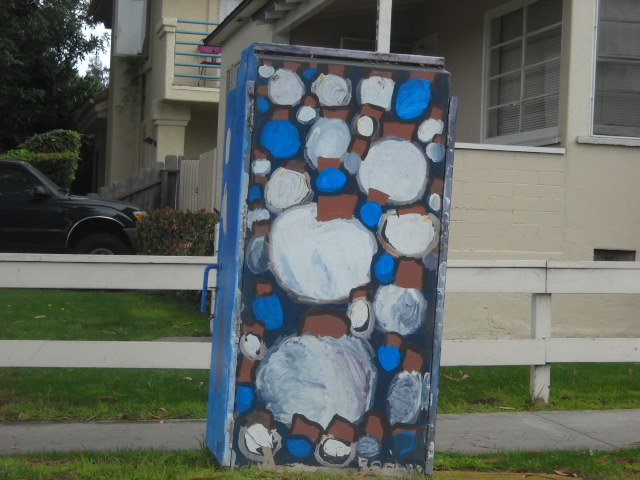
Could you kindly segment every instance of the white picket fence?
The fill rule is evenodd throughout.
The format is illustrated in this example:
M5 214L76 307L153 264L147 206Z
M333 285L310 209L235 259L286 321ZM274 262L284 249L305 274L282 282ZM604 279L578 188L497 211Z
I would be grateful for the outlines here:
M458 366L531 365L531 399L548 402L551 364L565 362L640 362L640 338L551 338L551 303L553 294L640 294L640 263L626 262L492 261L452 261L448 263L447 292L478 293L527 293L532 295L531 339L485 340L447 340L443 342L441 366ZM85 256L78 255L0 254L0 288L89 289L122 290L200 290L206 265L216 262L216 257ZM211 347L207 342L0 340L0 367L162 368L185 369L209 369ZM211 271L209 281L210 288L214 286L216 272Z

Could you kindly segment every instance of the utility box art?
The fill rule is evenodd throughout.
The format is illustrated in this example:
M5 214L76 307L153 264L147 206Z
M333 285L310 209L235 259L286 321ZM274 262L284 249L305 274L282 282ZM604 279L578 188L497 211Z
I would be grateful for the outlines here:
M264 44L255 44L244 51L233 89L228 92L219 252L218 290L214 324L206 443L223 466L263 463L268 467L294 465L391 469L403 472L428 473L432 471L443 311L456 102L449 99L449 77L440 58Z

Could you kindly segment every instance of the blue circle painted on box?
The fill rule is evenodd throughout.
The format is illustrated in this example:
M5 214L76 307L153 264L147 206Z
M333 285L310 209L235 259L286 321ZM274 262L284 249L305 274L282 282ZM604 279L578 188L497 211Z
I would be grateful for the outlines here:
M347 176L338 168L332 167L324 170L320 173L316 181L316 187L320 193L332 193L340 191L345 185L347 181Z
M295 126L288 120L270 120L264 126L260 134L260 143L269 150L274 158L281 159L286 159L294 157L300 148L301 144L299 132Z
M428 107L431 96L431 83L429 79L414 78L410 78L399 87L395 107L397 116L404 120L412 120L418 118L425 112Z
M279 298L274 295L266 295L268 296L256 297L252 303L252 309L256 319L264 323L266 330L275 330L280 328L283 324L283 309Z
M314 449L314 445L308 438L301 436L292 436L286 440L287 449L291 455L297 458L307 458L313 453Z
M249 188L248 196L248 200L251 202L255 201L260 200L263 198L263 193L262 186L255 184Z
M310 67L305 70L302 75L305 80L310 81L314 80L317 75L319 74L319 70L318 69L314 67Z
M387 284L391 283L394 279L395 275L396 264L395 259L390 255L384 252L379 258L376 262L374 266L374 273L378 281L382 284Z
M261 113L265 113L269 111L270 107L270 104L268 100L263 96L259 96L256 101L257 110Z
M359 211L361 221L367 226L371 228L376 227L382 215L382 208L380 204L376 202L372 201L368 201L362 205Z
M378 348L377 353L378 359L382 367L385 371L390 372L396 369L400 366L401 360L401 354L399 348L396 346L383 345Z
M247 412L252 409L255 401L256 396L252 386L248 385L238 385L236 391L236 411L239 415Z
M402 431L393 436L392 447L393 451L398 455L402 456L406 456L414 451L417 445L417 437L415 432L407 431Z

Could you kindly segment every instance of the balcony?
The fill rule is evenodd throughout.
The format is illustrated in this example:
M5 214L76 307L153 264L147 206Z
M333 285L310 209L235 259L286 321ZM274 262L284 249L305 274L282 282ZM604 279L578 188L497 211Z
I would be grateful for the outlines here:
M193 102L215 103L219 101L221 62L221 47L204 45L202 41L218 23L199 20L164 18L156 30L158 40L163 45L164 57L160 62L164 70L164 99L171 100Z

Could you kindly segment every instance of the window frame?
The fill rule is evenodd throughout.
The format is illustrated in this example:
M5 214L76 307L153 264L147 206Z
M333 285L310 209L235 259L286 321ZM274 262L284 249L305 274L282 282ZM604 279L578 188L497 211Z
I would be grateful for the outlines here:
M640 140L640 133L636 136L620 135L599 133L595 133L596 122L595 121L597 77L597 71L599 51L600 19L601 8L602 0L596 0L594 15L594 31L592 57L592 77L590 110L589 127L589 135L592 137L615 140L615 139L636 141Z
M483 36L483 54L481 114L480 125L482 143L488 144L530 146L544 146L561 144L561 134L562 106L564 97L562 88L564 75L563 61L566 56L565 52L566 16L567 6L565 0L560 0L562 4L562 17L561 21L534 31L520 37L523 43L526 36L533 36L545 30L560 27L560 54L558 58L559 63L558 118L558 125L529 131L490 137L488 130L490 123L489 116L491 79L490 81L491 41L491 22L496 19L535 3L540 0L513 0L484 13ZM522 95L525 52L523 47L520 71L521 77L521 97ZM518 104L524 103L521 98Z

